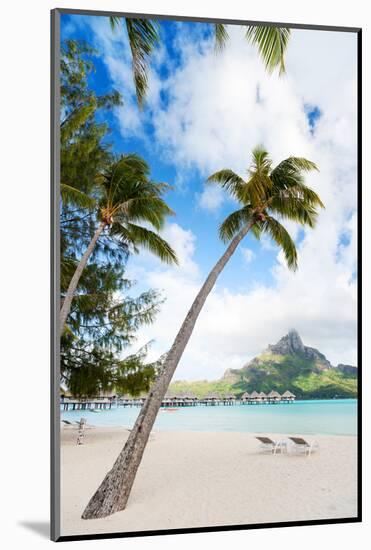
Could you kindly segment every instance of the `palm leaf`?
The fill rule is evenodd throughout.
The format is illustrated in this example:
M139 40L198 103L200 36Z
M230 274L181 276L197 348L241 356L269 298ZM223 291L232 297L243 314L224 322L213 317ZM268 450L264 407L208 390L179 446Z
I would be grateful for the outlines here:
M226 42L227 41L229 37L228 33L224 24L215 24L215 47L216 51L220 51L224 49Z
M309 226L314 227L318 214L318 208L324 208L324 205L317 193L309 187L305 185L302 172L314 170L318 170L317 166L311 161L304 158L296 157L290 157L280 163L270 174L270 178L273 183L273 188L268 203L271 210L287 218Z
M141 108L143 106L145 97L148 87L148 69L149 57L159 42L158 24L156 20L127 18L126 25L130 47L132 55L132 62L133 74L138 104Z
M286 191L275 194L270 201L269 210L280 215L282 217L299 223L302 225L307 225L312 228L315 226L318 215L317 205L306 200L300 196L292 195Z
M295 271L298 265L297 262L297 252L295 244L291 237L285 228L274 218L270 216L266 216L264 221L261 223L261 227L262 231L268 234L276 243L283 251L288 266L291 270Z
M285 175L290 176L300 175L302 171L303 172L307 172L315 170L319 172L317 165L313 162L307 159L299 157L289 157L281 162L272 170L271 175L272 179L276 178L284 179Z
M246 39L252 44L257 46L266 68L269 73L273 72L275 68L279 67L279 74L282 75L285 71L285 58L284 58L291 32L290 29L284 27L266 26L247 26Z
M208 177L207 182L212 182L217 183L234 197L238 199L238 200L242 200L245 184L244 180L239 176L232 170L228 169L222 169Z
M223 242L227 242L231 240L245 225L252 221L253 217L253 212L251 207L246 206L241 209L234 212L227 217L220 226L219 231L219 236Z
M120 222L129 219L134 222L145 221L149 223L157 230L159 230L163 228L165 221L165 216L174 215L173 210L168 206L164 200L153 194L148 194L150 195L130 199L124 203L119 204L116 208L117 214L115 215L115 219Z
M170 264L178 264L178 260L175 252L167 242L156 233L142 226L131 223L126 223L125 226L118 223L114 223L111 228L111 233L120 238L126 243L130 243L134 248L136 253L138 246L148 250L158 257L164 262Z
M253 205L257 206L264 202L266 198L269 194L273 184L269 176L271 166L272 162L268 155L268 152L263 147L259 146L252 151L253 162L249 171L250 177L247 183L247 192Z
M119 26L121 19L120 17L116 16L110 16L109 19L110 25L112 30L114 30Z
M68 184L60 183L61 196L62 200L65 204L73 204L78 207L81 208L93 209L96 205L96 200L80 190Z

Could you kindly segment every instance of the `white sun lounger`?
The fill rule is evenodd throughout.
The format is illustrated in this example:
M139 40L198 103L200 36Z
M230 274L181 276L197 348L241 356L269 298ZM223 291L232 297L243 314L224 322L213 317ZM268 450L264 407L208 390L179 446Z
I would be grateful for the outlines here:
M288 438L291 444L291 447L295 453L302 453L306 455L306 456L310 456L314 451L318 450L319 446L317 441L313 440L313 441L309 443L304 439L300 437L293 437L291 436Z
M280 454L286 450L286 445L285 441L279 440L275 441L270 438L266 436L256 436L256 438L260 443L260 447L262 451L269 452L272 454L276 455L279 450Z

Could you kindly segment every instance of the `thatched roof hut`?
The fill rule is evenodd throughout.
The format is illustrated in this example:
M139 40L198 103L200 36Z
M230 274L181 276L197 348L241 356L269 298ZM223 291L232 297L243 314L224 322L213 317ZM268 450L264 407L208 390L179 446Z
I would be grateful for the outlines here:
M206 395L205 400L219 400L220 398L220 396L218 394L214 393L208 393L210 394Z
M259 395L260 398L263 399L267 399L267 395L263 392L260 392Z
M260 398L260 394L254 390L251 394L250 397L252 399L256 400Z
M250 398L250 394L247 392L245 392L241 397L242 400L246 400Z
M172 401L177 398L175 394L173 393L168 393L166 394L164 399L166 400L170 400Z
M183 395L183 399L189 401L193 401L197 400L197 398L194 394L190 393Z
M281 396L277 391L273 390L268 394L268 398L271 400L275 400L276 401L281 399Z
M296 397L293 393L288 390L284 392L281 397L286 400L292 400L296 398Z
M226 400L235 400L236 398L237 397L233 394L227 394L225 397Z

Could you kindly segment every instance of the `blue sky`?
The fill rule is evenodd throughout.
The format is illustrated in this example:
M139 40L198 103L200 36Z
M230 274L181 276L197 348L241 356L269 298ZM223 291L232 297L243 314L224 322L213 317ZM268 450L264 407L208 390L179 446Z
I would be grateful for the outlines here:
M146 134L146 141L133 135L124 136L114 115L105 112L104 116L113 132L106 139L113 144L113 149L117 154L131 152L135 152L144 157L150 166L153 179L170 183L174 189L168 193L167 198L169 204L176 214L175 221L185 228L191 228L197 239L197 248L195 252L195 259L205 275L224 250L224 245L218 240L217 229L221 221L236 208L232 201L223 204L217 213L199 210L197 195L201 192L205 179L196 169L190 173L184 186L177 186L177 172L170 159L162 158L153 146L154 134L153 126L150 121L145 121L143 126ZM240 275L249 271L245 256L239 252L233 259L233 267L227 270L221 275L225 284L245 289L256 280L269 284L273 282L270 269L275 265L275 250L261 248L253 237L247 237L245 245L252 250L258 261L248 278ZM62 19L61 31L62 40L72 37L77 40L83 40L91 44L96 44L95 35L89 24L89 17L63 14ZM90 75L90 85L99 95L109 92L115 85L104 62L98 54L94 58L95 72ZM169 64L173 67L181 66L180 51L173 45L176 39L178 22L166 21L161 24L161 33L169 58ZM212 35L211 25L184 23L183 32L198 38L200 34L209 39ZM312 107L308 114L308 128L313 128L316 120L312 113L317 107ZM158 72L161 79L166 77L169 72L168 66L162 65ZM164 92L162 98L164 105L168 103L168 94ZM249 151L246 151L246 169L249 164ZM221 163L220 168L228 167ZM76 25L76 19L82 20Z
M180 252L182 259L180 269L167 269L146 253L130 260L129 273L138 280L138 290L155 285L163 290L168 302L157 323L141 333L137 345L154 338L153 357L166 350L196 291L225 248L217 236L217 226L237 206L219 190L204 183L208 174L227 166L245 176L249 166L251 148L263 142L276 163L290 155L305 156L320 164L321 176L311 176L310 185L319 190L326 203L326 212L313 236L290 224L289 229L299 248L302 267L298 278L288 274L276 247L266 238L261 244L248 236L222 274L202 316L180 367L180 378L217 378L227 367L238 367L294 325L301 333L306 344L319 346L333 362L355 362L355 206L354 198L349 200L355 188L355 36L317 31L293 31L287 58L287 77L267 76L256 50L246 43L239 28L230 27L230 43L219 56L214 53L211 25L195 23L161 22L162 45L152 58L147 105L142 113L137 108L131 76L130 54L124 27L113 33L106 17L62 15L62 37L85 40L100 52L94 60L96 71L91 77L91 86L100 94L115 88L123 94L124 105L108 117L112 133L109 138L116 152L137 152L150 163L153 178L174 185L166 198L177 215L170 220L164 234ZM215 316L226 321L225 331L213 326ZM338 63L339 48L343 50L348 65ZM339 312L339 300L345 304ZM322 245L326 237L328 241L327 248ZM346 140L340 136L346 130ZM204 348L214 348L213 354Z

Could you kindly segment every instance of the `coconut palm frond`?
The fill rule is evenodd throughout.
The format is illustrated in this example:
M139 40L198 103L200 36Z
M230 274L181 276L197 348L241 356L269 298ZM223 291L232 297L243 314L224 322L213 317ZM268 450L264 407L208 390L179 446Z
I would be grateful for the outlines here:
M66 204L72 204L80 208L93 209L96 205L96 200L92 197L88 195L80 190L72 186L67 184L61 183L60 188L62 201Z
M262 59L268 72L271 73L277 68L279 69L279 74L281 75L285 73L285 55L291 33L290 28L278 27L271 25L273 26L248 26L246 32L246 39L252 44L257 46Z
M257 173L261 175L268 175L270 171L272 163L268 153L263 146L259 145L253 149L252 153L252 157L253 161L250 169L250 173Z
M317 165L313 162L301 157L289 157L278 164L271 172L271 178L276 184L284 187L297 184L303 181L301 172L318 171Z
M250 177L248 181L247 180L246 190L250 198L252 205L256 206L262 203L267 197L272 186L272 182L269 176L272 162L268 155L268 153L263 147L259 146L254 149L252 153L253 161L249 171Z
M170 208L164 200L153 193L151 193L145 196L134 198L118 205L116 209L117 214L115 216L118 221L129 219L134 222L148 222L157 230L161 230L164 226L165 220L167 216L174 215L174 211Z
M110 16L109 18L109 22L112 30L114 30L120 25L121 19L120 17L116 16Z
M178 260L175 252L169 244L156 233L142 226L132 223L126 223L124 226L119 223L114 223L111 229L111 233L120 238L126 243L131 244L136 252L140 246L141 247L147 249L155 255L162 261L169 264L178 264Z
M239 176L232 170L228 169L222 169L208 177L207 182L220 184L222 188L231 194L231 195L241 201L245 184L244 180Z
M126 18L126 25L127 31L132 57L133 76L138 104L142 108L148 87L148 70L149 58L155 48L158 44L160 39L159 35L158 22L155 20L131 18Z
M280 163L271 171L270 178L273 184L269 206L272 211L279 214L284 217L314 228L318 214L318 208L324 208L324 205L318 194L312 189L305 185L302 172L306 172L318 169L315 163L304 158L294 157L290 157Z
M281 248L283 252L288 266L291 270L295 271L298 267L297 252L295 244L291 237L283 225L279 223L276 219L270 216L266 216L264 221L261 223L261 227L262 231L268 234L277 245Z
M220 51L224 49L226 43L229 37L228 32L225 25L223 24L215 24L215 47L216 51Z
M253 211L251 207L246 206L241 209L234 212L227 217L220 226L219 231L219 236L223 242L227 242L231 240L245 225L252 221L253 217Z
M274 213L279 214L284 219L288 219L304 225L308 225L311 229L315 226L318 216L317 205L309 202L299 196L291 196L286 192L274 194L268 208Z
M278 215L278 220L287 219L311 228L315 226L320 208L324 208L323 202L314 190L305 185L303 173L312 170L319 170L313 162L301 157L289 157L273 168L269 154L261 145L252 150L252 163L249 170L249 178L246 182L231 170L225 169L215 173L207 179L217 183L240 203L242 207L228 216L219 227L219 236L223 242L227 242L234 238L240 231L250 224L250 230L258 240L265 231L283 249L287 263L290 269L297 269L297 257L295 245L287 231L274 216Z

